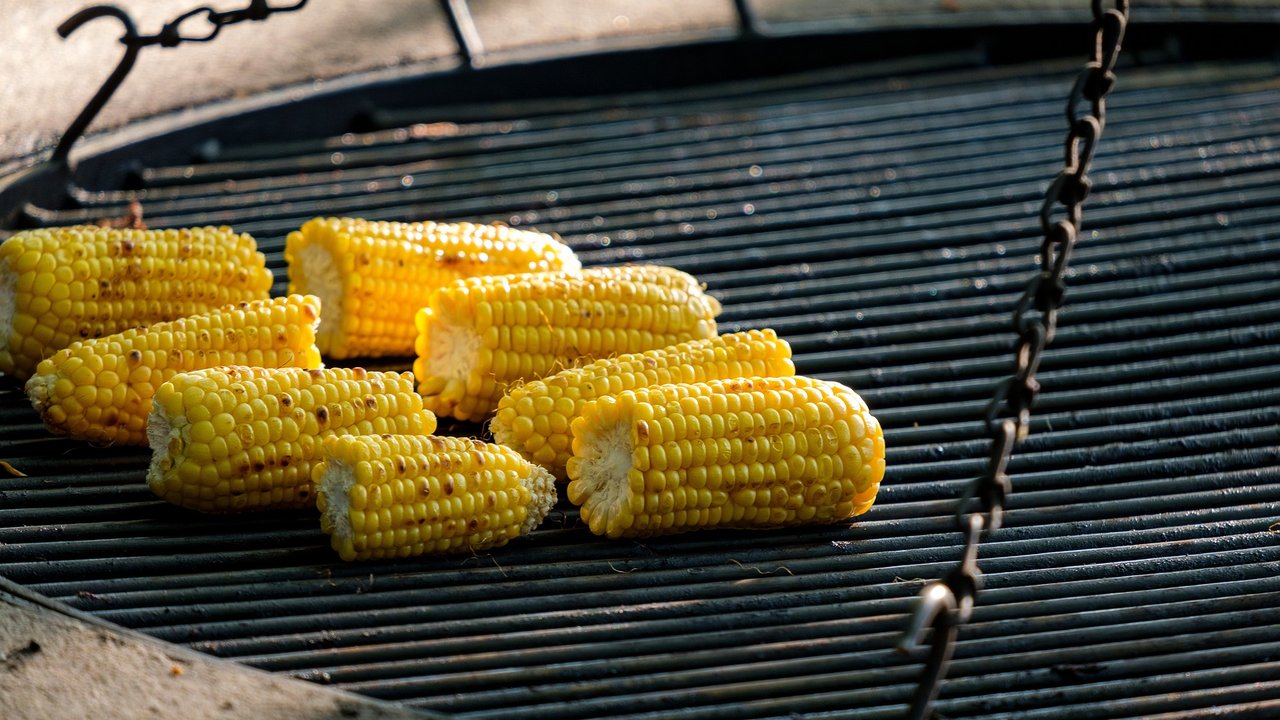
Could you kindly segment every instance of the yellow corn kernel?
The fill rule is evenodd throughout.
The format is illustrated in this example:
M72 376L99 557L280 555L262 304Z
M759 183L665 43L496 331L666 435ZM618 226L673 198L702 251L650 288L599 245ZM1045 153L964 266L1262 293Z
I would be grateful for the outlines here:
M314 368L321 367L320 355L313 342L320 311L318 298L294 295L289 297L233 304L214 311L71 344L42 361L26 385L27 395L51 432L94 442L147 445L146 423L156 388L178 373L223 365Z
M532 465L508 448L471 439L454 437L389 435L326 438L322 459L314 471L322 529L331 536L331 545L344 561L478 551L500 546L537 528L557 501L554 478L542 468Z
M692 276L666 266L638 265L587 269L576 274L542 273L475 278L447 285L432 294L429 305L418 312L415 374L429 410L463 420L480 421L495 409L500 398L514 384L539 379L564 368L611 355L656 349L692 340L715 337L720 304L704 292Z
M432 433L437 419L423 407L409 373L370 372L361 368L311 369L228 366L177 374L157 389L146 429L153 455L147 476L148 485L157 496L175 504L206 512L220 512L314 506L312 471L326 436Z
M321 298L325 307L317 343L326 357L335 358L412 354L415 336L414 313L427 304L431 291L460 278L484 275L549 271L576 272L581 266L571 250L552 236L498 225L479 225L468 223L414 223L378 222L347 218L314 218L288 236L285 249L291 292L313 293Z
M570 426L586 403L599 397L659 384L684 383L743 377L778 377L794 375L790 346L770 329L740 332L678 344L664 348L603 359L512 388L499 402L490 429L496 441L518 451L525 457L544 466L560 479L566 479L565 466L571 454ZM543 416L549 432L541 432L536 421Z
M266 300L274 279L252 237L224 228L133 230L79 226L23 231L0 243L0 372L25 381L41 360L76 341L210 311L233 302Z
M586 404L572 425L573 453L567 464L569 500L580 506L582 519L595 534L613 537L640 537L716 527L762 528L839 521L867 511L873 503L886 466L883 432L860 396L841 384L797 376L777 378L742 378L701 383L658 385L600 398Z

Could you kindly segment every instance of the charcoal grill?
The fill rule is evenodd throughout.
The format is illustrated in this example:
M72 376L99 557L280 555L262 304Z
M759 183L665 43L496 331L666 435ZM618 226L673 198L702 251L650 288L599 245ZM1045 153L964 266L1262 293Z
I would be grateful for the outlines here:
M14 384L0 387L0 457L27 476L0 476L0 576L66 605L164 640L264 669L462 718L898 718L915 690L921 659L893 651L921 585L953 568L964 541L954 524L955 500L986 464L985 403L1012 361L1009 309L1037 268L1039 203L1061 156L1062 100L1079 63L1079 47L1048 58L1077 36L1058 27L986 31L978 53L970 30L906 36L751 38L631 53L439 74L240 114L81 158L74 191L51 201L47 186L23 189L36 199L9 226L67 224L116 215L137 198L153 227L227 222L256 236L283 288L282 236L313 215L493 220L560 233L589 265L656 260L697 274L724 304L724 330L772 327L792 342L798 370L858 388L885 427L889 466L876 507L854 523L774 532L715 532L634 543L592 538L566 503L530 539L475 557L347 564L335 560L311 513L204 518L158 502L141 482L148 458L140 449L90 448L48 436ZM1032 431L1008 465L1015 482L1002 526L981 545L982 598L961 634L935 709L946 718L1280 717L1280 147L1280 63L1263 49L1271 27L1232 27L1230 48L1181 25L1134 27L1102 147L1057 336L1043 361ZM287 142L270 128L318 109L338 109ZM615 90L551 92L563 77L614 78ZM788 72L762 75L762 52ZM698 84L681 82L681 69L697 64Z

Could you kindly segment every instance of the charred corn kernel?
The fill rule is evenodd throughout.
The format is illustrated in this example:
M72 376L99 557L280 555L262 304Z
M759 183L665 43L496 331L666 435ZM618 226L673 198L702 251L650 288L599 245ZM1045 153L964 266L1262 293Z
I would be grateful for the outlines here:
M347 218L314 218L287 237L285 249L291 292L306 292L320 296L325 308L317 343L325 356L338 359L357 356L408 355L414 350L414 312L427 304L431 291L457 279L481 275L552 271L578 271L580 264L570 249L552 236L503 226L465 223L414 223L376 222Z
M455 282L432 293L429 305L418 312L415 374L429 410L472 422L485 419L511 384L541 378L564 368L603 357L660 348L686 341L714 337L720 304L704 292L692 276L665 266L638 265L584 270L577 274L543 273L475 278Z
M173 504L208 512L313 506L312 466L319 460L322 441L328 436L394 434L428 434L434 431L437 419L423 407L409 373L370 372L360 368L323 369L269 368L230 366L178 374L157 388L146 430L153 454L146 480L154 493Z
M26 380L40 361L77 340L100 337L132 328L206 312L237 301L267 300L273 279L252 237L222 227L161 230L125 230L82 226L21 231L0 244L0 372Z
M659 385L599 398L586 404L572 425L573 455L567 463L569 500L581 507L581 516L594 533L611 537L640 537L715 527L759 528L840 521L870 509L884 472L885 452L882 430L859 395L841 384L802 377L721 379L705 383Z
M499 402L490 429L496 441L515 449L528 459L549 469L560 479L566 478L565 467L571 453L570 425L586 403L599 397L659 384L684 383L743 377L777 377L794 375L790 346L770 329L747 331L673 345L665 348L601 359L581 367L565 369L554 375L512 388ZM545 416L548 432L540 432L537 419Z
M344 560L369 559L478 551L500 546L537 528L557 501L554 477L507 448L468 438L390 435L379 437L345 437L325 439L323 457L314 472L322 529L331 536L332 546Z
M29 398L50 431L79 439L98 442L147 445L146 423L156 389L177 373L223 365L248 364L267 367L318 368L322 363L313 339L321 308L315 297L295 295L283 298L233 304L214 311L75 343L42 361L25 386Z

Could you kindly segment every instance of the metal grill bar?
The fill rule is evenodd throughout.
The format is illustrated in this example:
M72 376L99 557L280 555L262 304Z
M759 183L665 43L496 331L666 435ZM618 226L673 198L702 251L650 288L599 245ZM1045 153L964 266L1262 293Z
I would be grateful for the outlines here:
M553 209L543 218L529 210L554 205L604 201L645 191L661 193L704 185L709 193L721 185L759 184L752 173L757 173L761 181L786 180L788 175L809 178L817 170L819 174L841 169L829 160L808 161L797 159L795 150L783 149L776 157L743 155L723 159L721 176L707 176L706 163L697 159L677 162L656 161L647 166L622 166L605 170L592 169L542 175L534 178L522 177L517 173L501 173L501 177L483 183L484 195L461 195L460 202L442 203L459 192L439 189L428 181L422 189L387 195L388 204L358 198L289 201L283 194L272 193L255 199L259 206L251 209L168 215L159 207L157 217L167 223L223 222L234 216L240 217L245 228L262 236L282 233L298 224L294 220L316 214L340 214L353 208L376 209L392 217L412 218L425 210L421 204L401 205L412 194L423 200L441 204L439 213L451 217L485 210L504 214L502 205L509 205L512 215L505 219L519 222L550 222L553 229L566 233L587 228L569 223L563 229L556 219L560 213ZM810 179L795 182L803 193L799 215L781 215L770 222L779 226L809 226L818 221L828 223L857 216L872 219L909 214L935 202L943 209L962 209L976 201L981 202L1020 200L1028 203L1037 193L1035 186L1020 191L1016 197L998 197L981 190L964 190L931 198L930 188L907 183L903 191L896 190L892 184L882 191L873 180L855 177L853 181L864 188L834 193L826 198L853 203L848 209L823 208L817 217L805 219L802 212L807 203L821 203L824 198L806 196L818 188L818 181ZM1215 159L1212 163L1198 157L1199 151L1219 153L1233 144L1228 142L1221 147L1200 148L1185 153L1186 163L1165 169L1171 177L1141 177L1140 171L1118 175L1114 181L1107 175L1100 190L1109 190L1113 182L1129 185L1164 180L1193 179L1198 176L1227 174L1244 168L1233 168L1231 162ZM629 218L634 226L618 238L609 237L626 245L634 244L631 239L643 239L650 243L670 237L688 238L695 235L695 228L708 225L704 216L687 218L690 222L667 222L646 230L652 219L637 225L638 218ZM765 214L758 214L756 219L743 218L741 205L717 205L719 198L700 193L693 198L702 212L734 213L721 219L728 223L722 232L729 232L744 224L754 229L764 222ZM601 261L629 259L626 249L612 248L587 255ZM773 196L773 188L767 185L768 193L753 193L766 207L754 207L756 214L773 209L781 202ZM891 198L906 193L919 194L919 200L899 208L886 205ZM260 220L262 201L278 205L268 220ZM447 172L433 182L465 180L466 173ZM383 184L390 188L399 187L406 177L417 187L422 184L411 176L402 176L393 182ZM530 193L526 190L533 182L535 186L558 188L551 196L543 191ZM875 202L867 196L868 192L886 192L891 196ZM994 214L995 221L1006 215L1025 217L1015 205L1013 211ZM607 236L609 228L602 226L588 229L597 237ZM1024 159L1045 161L1050 154L1043 150ZM663 209L654 216L679 218L680 214ZM689 184L672 184L671 178L683 173ZM1275 163L1271 155L1249 159L1254 163L1261 161ZM343 189L326 188L323 193L331 198ZM694 166L701 166L703 181L693 171ZM992 155L978 147L974 156ZM775 163L767 173L760 163ZM587 221L595 226L598 215L591 215ZM939 217L936 222L955 222L952 218ZM855 146L847 151L858 154L862 150ZM837 148L820 148L820 152L842 150ZM644 178L646 173L652 177L646 188ZM953 186L962 186L961 182L952 180ZM786 163L785 167L776 168L778 162ZM1144 159L1160 162L1160 157ZM1028 178L1035 173L1021 173ZM484 205L487 196L491 205ZM999 162L999 157L987 159Z
M567 124L561 118L530 120L470 128L478 137L433 139L422 130L417 136L398 130L392 144L406 147L361 147L356 136L330 151L343 151L340 159L308 147L293 157L151 169L145 177L153 182L164 176L177 184L308 171L329 172L379 164L393 169L410 159L469 155L479 150L504 151L514 148L581 144L645 134L636 140L640 148L729 137L745 123L754 122L752 129L766 138L771 132L823 127L846 133L845 126L908 118L911 123L905 130L948 127L944 120L931 114L942 96L960 121L969 113L1002 124L1010 119L990 109L1011 102L1028 103L1027 108L1044 112L1035 122L1045 122L1047 106L1056 112L1062 103L1050 84L1016 77L1016 71L1007 69L927 76L922 80L895 77L870 84L866 89L845 81L834 87L822 84L803 94L772 97L757 93L729 104L692 100L669 106L637 104L637 110L617 110L615 98L609 97L608 117L593 111L571 116ZM1265 64L1234 66L1224 74L1222 67L1156 71L1135 80L1115 108L1133 100L1160 101L1174 95L1185 101L1223 95L1221 83L1241 83L1232 90L1251 91L1250 82L1267 78ZM1067 77L1074 67L1065 63L1052 66ZM1182 114L1179 108L1167 108L1164 114L1176 118ZM911 85L919 84L924 89L916 93ZM382 177L395 177L384 168ZM552 148L553 157L565 154ZM901 135L888 130L886 136Z
M735 122L723 126L717 133L728 139L721 145L707 142L710 138L702 137L711 130L701 127L690 130L650 133L636 139L635 134L644 128L629 126L619 130L622 138L612 143L614 153L605 157L615 158L621 179L633 182L645 176L644 167L634 167L637 161L645 160L644 146L659 142L654 138L675 134L675 138L661 142L670 153L672 146L683 154L723 153L727 149L736 149L734 145L745 131L753 134L753 151L767 151L770 145L780 146L785 156L804 158L804 145L802 139L784 134L776 141L769 142L769 128ZM585 156L590 157L590 145L581 146L580 129L575 128L564 137L578 143L568 147L554 146L544 149L542 155L513 154L508 158L502 143L510 136L499 135L473 149L485 151L488 180L520 180L521 168L541 168L544 173L548 159L545 153L555 153L550 159L582 165ZM1046 116L1043 120L1037 119L1043 128L1033 125L1028 127L1026 122L1011 121L990 109L977 109L983 114L973 119L971 125L964 122L965 113L958 113L949 121L945 118L929 116L928 123L941 128L942 138L955 139L960 127L970 131L976 136L967 139L977 140L994 132L999 139L1002 135L998 131L1004 128L1003 139L1015 138L1024 145L1029 138L1037 137L1033 130L1049 131L1052 120L1049 116L1049 108L1056 108L1060 100L1043 90L1046 100L1030 107ZM861 138L861 142L850 148L854 153L873 148L867 136L879 136L893 142L907 142L909 146L925 143L927 147L932 137L921 133L904 134L902 125L900 117L893 117L872 129L853 123L857 119L846 114L838 114L826 121L826 135L814 136L819 138L826 137L829 145L832 132ZM414 187L406 191L400 185L401 177L412 168L402 166L389 172L383 168L381 179L393 181L379 185L378 191L396 190L391 198L403 200L405 195L429 196L436 198L441 190L448 192L450 188L431 188L431 175L414 175ZM314 189L323 197L332 197L335 192L359 196L358 201L364 209L379 206L375 196L370 196L369 178L356 182L334 184L326 183ZM434 174L456 188L467 188L465 183L476 182L485 179L484 175L467 174L467 158L463 158ZM1209 102L1191 103L1185 109L1190 118L1211 107L1214 100L1240 104L1241 108L1251 107L1246 99L1225 95L1221 86L1212 86L1205 89L1199 89L1200 96L1209 92ZM166 204L159 203L152 214L172 222L189 222L193 219L180 216L169 217L171 213ZM270 197L273 202L292 201L301 199L284 189ZM237 205L248 204L259 207L266 198L249 193ZM553 176L543 179L542 187L570 184L567 178ZM1148 100L1154 104L1169 99L1166 88L1152 92ZM340 207L327 208L320 206L299 208L300 217L308 212L341 211ZM792 115L790 122L816 123L812 113ZM1196 96L1195 88L1181 91L1178 100L1187 101ZM253 216L254 209L242 209L237 218L242 223ZM247 174L262 171L251 163L238 163ZM697 178L693 173L683 172L679 174L683 184ZM201 207L207 208L209 202L226 203L226 199L203 198ZM395 160L404 161L405 148L395 148ZM1176 124L1160 128L1163 134L1178 129ZM348 157L359 149L342 153L344 165L348 163ZM182 169L182 174L199 169L206 166L194 166ZM272 217L281 217L281 208L272 208ZM1151 137L1141 136L1140 143L1149 144ZM1138 109L1139 113L1152 113L1151 107ZM758 158L763 162L772 159L765 153ZM1043 151L1052 149L1040 141L1039 146ZM223 194L229 189L219 185L218 191ZM1022 98L1007 98L1007 102L1017 102ZM345 168L341 171L344 177L352 171ZM1161 117L1167 124L1174 118ZM425 183L429 189L416 190ZM658 153L655 158L670 159ZM1161 115L1172 115L1167 108ZM523 137L529 133L517 133L516 137ZM598 158L592 157L590 162L599 163ZM1258 112L1264 112L1266 108L1254 108ZM829 157L832 153L824 152L822 157ZM688 147L689 142L696 142L696 146ZM328 205L332 207L334 200L327 200ZM877 148L877 157L884 152ZM1116 127L1115 131L1124 132L1122 128ZM73 214L66 219L77 218ZM570 149L578 152L565 152ZM528 187L527 183L519 187Z
M985 461L981 411L1010 350L1007 309L1036 263L1041 182L1058 158L1062 81L1074 62L1003 68L949 67L950 57L632 96L467 105L394 118L459 124L237 148L210 165L145 169L142 196L153 224L226 222L257 234L273 268L282 269L282 235L313 214L342 212L389 219L496 219L562 233L590 263L659 260L697 273L724 303L723 328L775 327L792 342L799 370L847 382L862 391L887 430L890 470L875 509L856 524L768 533L721 532L631 544L592 540L567 504L534 536L490 556L337 565L311 514L199 518L156 501L139 481L148 454L133 449L94 449L47 436L17 390L0 387L0 455L31 477L0 477L0 574L104 618L251 665L470 718L664 718L899 717L918 668L891 648L919 585L949 568L960 547L951 499ZM1276 709L1280 578L1280 260L1275 62L1128 69L1114 100L1088 221L1104 234L1080 247L1059 334L1045 359L1033 433L1010 464L1018 484L1004 527L981 548L986 586L937 707L946 717L1204 717L1218 709L1261 718ZM83 208L44 215L48 223L79 222L115 212L125 193L80 193Z

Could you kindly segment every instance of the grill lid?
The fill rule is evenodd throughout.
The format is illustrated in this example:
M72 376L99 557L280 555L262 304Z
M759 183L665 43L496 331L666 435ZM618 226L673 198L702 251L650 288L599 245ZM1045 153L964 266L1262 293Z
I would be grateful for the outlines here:
M134 449L84 447L47 436L15 387L0 389L0 456L31 477L0 477L0 575L124 626L247 664L463 717L895 718L913 691L919 664L891 650L919 586L949 569L960 552L953 500L986 463L982 410L1013 349L1007 310L1036 266L1038 203L1059 156L1061 97L1075 62L997 68L833 69L760 82L604 98L470 106L468 119L439 134L409 127L272 147L232 149L221 163L145 169L143 197L152 226L225 222L254 234L283 280L282 235L313 215L496 220L561 233L589 264L657 260L697 274L724 303L724 330L772 326L793 343L798 371L848 383L863 395L885 426L889 466L877 505L854 524L763 533L717 532L636 543L593 539L566 504L532 537L489 555L347 565L336 562L310 513L205 518L159 503L142 484L147 457ZM1032 434L1009 465L1016 487L1003 527L982 545L985 589L936 706L945 717L1262 716L1280 711L1280 496L1277 394L1280 318L1275 62L1129 68L1115 94L1058 336L1045 358ZM116 213L131 195L105 191L81 197L87 208L49 213L44 222L64 224Z

